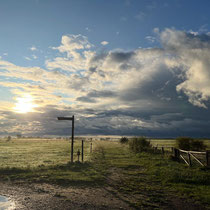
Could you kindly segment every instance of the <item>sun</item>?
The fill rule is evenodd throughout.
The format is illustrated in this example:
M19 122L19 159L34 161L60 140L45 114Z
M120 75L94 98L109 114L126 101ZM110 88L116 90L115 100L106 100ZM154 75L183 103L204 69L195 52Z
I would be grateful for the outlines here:
M13 109L15 112L20 113L24 113L33 112L35 111L34 108L39 106L37 106L37 105L33 103L33 99L31 95L25 95L25 96L17 98L16 99L17 103L16 101L15 106Z

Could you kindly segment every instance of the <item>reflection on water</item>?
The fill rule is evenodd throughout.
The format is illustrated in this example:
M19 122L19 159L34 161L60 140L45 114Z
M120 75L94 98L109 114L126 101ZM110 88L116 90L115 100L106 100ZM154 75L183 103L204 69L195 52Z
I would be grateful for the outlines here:
M4 196L0 196L0 210L10 210L14 209L14 203L6 197Z

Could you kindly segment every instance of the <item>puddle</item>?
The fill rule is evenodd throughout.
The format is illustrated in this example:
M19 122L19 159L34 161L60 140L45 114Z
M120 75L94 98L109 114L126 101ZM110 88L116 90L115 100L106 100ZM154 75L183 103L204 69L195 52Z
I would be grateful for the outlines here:
M13 202L8 198L4 196L0 196L0 210L11 210L15 208L14 203L15 202Z

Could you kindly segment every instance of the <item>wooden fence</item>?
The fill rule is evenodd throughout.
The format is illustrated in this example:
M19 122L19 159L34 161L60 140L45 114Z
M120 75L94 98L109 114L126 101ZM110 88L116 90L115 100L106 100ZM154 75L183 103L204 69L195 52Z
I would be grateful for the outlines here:
M178 149L173 147L169 147L158 146L154 147L154 152L160 151L159 152L163 153L162 154L168 153L172 153L173 157L178 161L183 160L187 165L191 167L195 163L200 165L204 167L210 167L210 151L201 152L195 151L189 151Z

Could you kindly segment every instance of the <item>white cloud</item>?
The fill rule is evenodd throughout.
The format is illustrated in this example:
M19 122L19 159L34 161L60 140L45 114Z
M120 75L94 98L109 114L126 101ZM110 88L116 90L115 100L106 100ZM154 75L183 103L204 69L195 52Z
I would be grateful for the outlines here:
M177 91L183 91L189 98L189 102L195 105L195 106L206 107L205 102L210 99L210 68L209 70L210 62L210 36L206 34L202 34L200 35L196 33L188 33L181 31L177 31L173 29L167 29L161 33L161 40L164 46L168 52L174 55L173 62L178 68L182 69L182 73L184 78L182 82L177 86Z
M80 35L64 35L61 41L61 45L57 47L52 47L52 49L57 50L63 54L63 56L61 57L57 57L52 60L48 60L46 61L46 65L48 69L56 69L58 68L73 72L80 70L83 70L87 68L87 64L92 56L94 55L94 51L92 51L88 50L94 46L88 41L87 37Z
M196 116L194 116L194 109L205 110L197 107L207 108L210 97L210 39L208 33L204 34L185 32L172 29L165 29L162 33L159 29L155 29L161 41L162 48L144 48L127 51L118 49L101 53L97 53L95 49L85 36L79 35L66 35L62 37L60 46L52 48L59 51L59 56L50 60L46 60L46 69L38 67L25 67L19 66L4 60L0 60L0 64L1 76L8 80L1 80L0 85L10 89L12 96L20 96L24 93L30 93L39 106L37 110L43 113L47 119L51 119L52 124L46 121L44 117L39 116L39 121L37 113L32 116L34 120L31 127L26 131L30 133L30 129L37 133L49 131L56 127L54 124L54 120L58 114L78 113L78 125L82 130L91 131L106 129L109 131L131 130L142 131L141 129L149 129L153 131L165 130L174 128L179 129L183 127L183 123L190 125L194 125L193 129L204 124L196 120ZM3 112L6 106L11 107L11 104L4 103L0 103L0 112ZM26 123L23 122L23 127L18 127L13 124L12 130L17 132L17 129L26 129ZM180 114L180 107L185 107L189 113L184 113ZM37 131L33 130L33 125L37 125ZM42 122L41 126L36 122ZM128 124L131 126L126 130ZM16 83L13 78L17 78ZM9 107L5 110L9 111ZM5 128L5 132L9 130Z
M154 43L156 40L156 38L152 36L146 36L145 39L152 43Z
M27 60L31 61L32 59L26 56L24 58Z
M35 59L39 58L35 55L32 55L33 60L34 59Z
M31 51L36 51L38 49L34 46L33 46L29 48Z
M109 44L109 42L107 41L103 41L100 43L104 46Z

